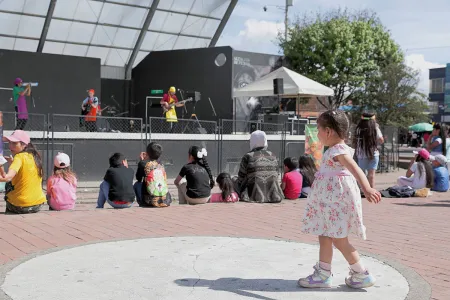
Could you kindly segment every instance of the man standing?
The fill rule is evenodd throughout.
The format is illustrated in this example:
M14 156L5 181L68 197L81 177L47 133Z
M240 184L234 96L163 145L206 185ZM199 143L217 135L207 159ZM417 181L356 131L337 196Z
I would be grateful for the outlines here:
M90 89L89 91L88 89L88 96L82 103L82 115L85 115L85 118L84 118L86 126L86 130L90 132L94 132L97 131L96 120L97 122L97 115L100 115L100 105L99 100L96 96L95 98L95 93L94 89Z
M174 123L178 122L177 116L176 112L175 107L180 107L184 106L184 104L178 103L178 100L176 96L176 91L175 87L170 87L168 93L164 95L160 103L165 111L165 115L166 119L167 122Z

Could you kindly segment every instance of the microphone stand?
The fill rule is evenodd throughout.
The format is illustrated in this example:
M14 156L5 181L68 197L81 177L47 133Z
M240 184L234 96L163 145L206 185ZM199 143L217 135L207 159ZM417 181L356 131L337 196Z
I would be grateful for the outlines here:
M185 104L182 108L182 114L181 119L184 119L185 113L187 113L187 110ZM179 89L178 90L180 94L182 102L184 99L184 95L183 90Z

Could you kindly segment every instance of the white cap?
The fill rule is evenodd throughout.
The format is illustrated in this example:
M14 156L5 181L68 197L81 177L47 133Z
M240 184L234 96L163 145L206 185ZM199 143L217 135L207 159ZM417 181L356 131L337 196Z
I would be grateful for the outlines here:
M64 153L59 153L55 156L54 161L54 166L58 168L65 168L70 166L70 159L68 155Z

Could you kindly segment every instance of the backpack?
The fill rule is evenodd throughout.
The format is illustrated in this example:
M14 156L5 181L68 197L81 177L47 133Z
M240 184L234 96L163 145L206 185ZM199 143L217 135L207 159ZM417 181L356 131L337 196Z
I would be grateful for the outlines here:
M382 195L387 198L405 198L414 197L415 193L415 189L412 188L408 186L399 187L401 186L393 186L395 187L391 187L386 190L381 192Z
M145 176L144 181L147 191L150 196L156 197L160 197L165 198L168 192L167 178L164 166L153 161L151 161L146 164L145 169Z

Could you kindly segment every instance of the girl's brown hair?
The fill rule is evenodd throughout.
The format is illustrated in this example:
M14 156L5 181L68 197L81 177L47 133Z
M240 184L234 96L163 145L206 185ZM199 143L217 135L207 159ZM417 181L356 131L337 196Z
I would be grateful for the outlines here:
M345 140L348 136L349 125L349 121L346 115L343 111L335 110L330 110L325 112L320 115L317 121L318 125L324 128L329 128L335 131L341 139Z
M59 177L68 182L74 185L76 180L76 174L72 171L71 171L69 167L64 168L60 168L54 167L54 171L53 174L58 177Z

